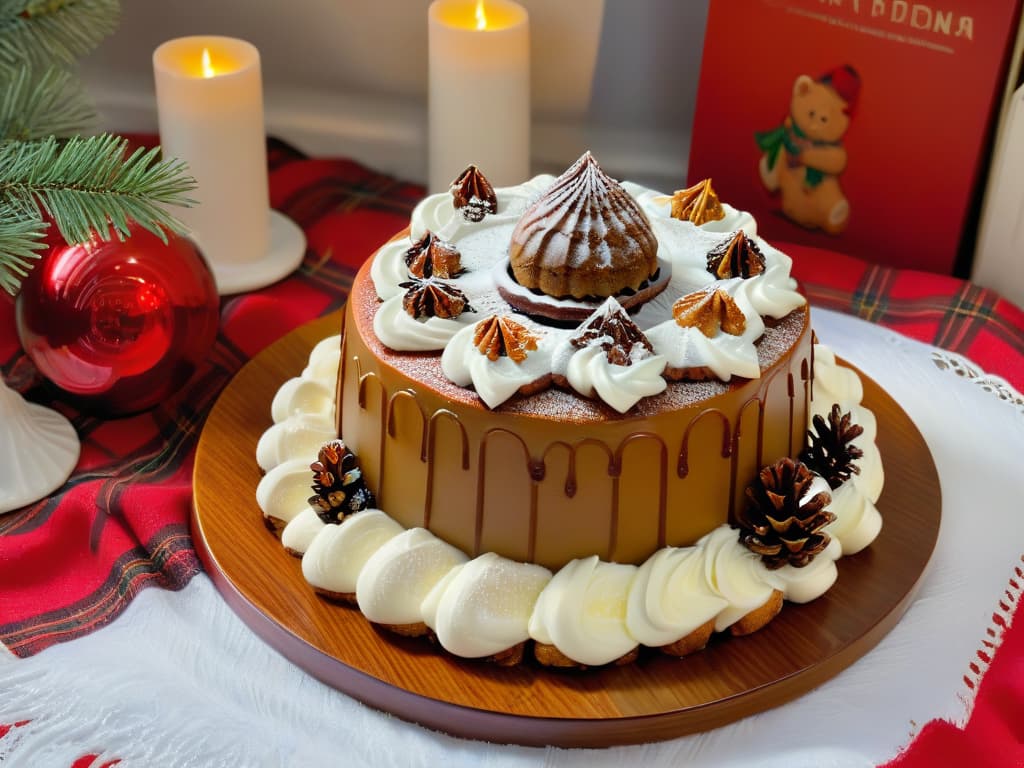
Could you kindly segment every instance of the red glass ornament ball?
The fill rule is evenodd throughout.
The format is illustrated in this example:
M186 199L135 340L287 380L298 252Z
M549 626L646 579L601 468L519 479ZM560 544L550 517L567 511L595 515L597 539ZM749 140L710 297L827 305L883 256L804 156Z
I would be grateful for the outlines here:
M17 328L22 347L43 375L74 398L83 409L104 415L122 415L148 409L182 388L204 361L216 337L219 320L219 300L213 276L194 242L168 232L168 243L135 224L126 241L94 239L84 244L52 246L24 281L16 301Z

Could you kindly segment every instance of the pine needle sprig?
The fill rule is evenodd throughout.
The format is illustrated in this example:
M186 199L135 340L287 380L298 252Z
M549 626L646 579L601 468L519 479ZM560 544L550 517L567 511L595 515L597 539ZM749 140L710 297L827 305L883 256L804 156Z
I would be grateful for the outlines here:
M32 267L31 261L39 257L39 252L44 246L45 226L41 226L41 222L16 205L0 203L0 279L0 288L12 295L16 293L22 279Z
M120 13L119 0L0 0L0 62L15 65L29 60L38 62L55 60L66 65L72 64L79 57L92 50L117 27Z
M91 125L95 115L83 88L72 71L77 59L93 49L116 28L120 14L120 0L0 0L0 288L13 294L46 244L45 233L52 222L67 242L85 242L93 238L128 237L132 221L165 240L167 231L183 232L183 228L166 207L193 205L187 194L196 187L183 162L177 160L161 161L159 148L137 150L128 155L128 140L109 134L84 138L76 135Z
M95 113L78 78L70 71L58 67L27 64L17 67L0 64L0 140L32 140L52 135L62 137L74 135L88 127L95 121Z
M177 160L161 161L157 147L147 150L140 148L126 157L127 140L116 135L102 134L90 137L74 137L62 143L51 137L40 141L0 143L0 200L9 200L27 208L35 206L51 217L67 242L83 242L95 233L103 235L112 224L116 235L122 238L129 234L128 221L132 220L165 239L164 229L181 232L183 228L164 206L188 206L195 203L186 194L196 187L183 162Z
M67 242L84 242L93 237L125 239L129 234L129 222L134 221L166 241L166 230L182 233L184 228L165 206L190 206L196 202L187 196L196 186L183 161L159 159L159 148L139 148L127 156L127 140L113 134L72 138L62 142L51 136L41 140L0 142L0 287L13 294L42 247L49 216Z

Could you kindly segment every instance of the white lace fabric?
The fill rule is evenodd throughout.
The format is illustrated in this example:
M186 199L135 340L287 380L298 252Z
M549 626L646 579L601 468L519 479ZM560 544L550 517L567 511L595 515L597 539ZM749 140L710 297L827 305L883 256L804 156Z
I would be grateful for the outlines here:
M1024 484L1019 458L1024 447L1024 409L1019 392L965 360L851 317L814 309L818 337L876 381L905 409L925 437L939 472L944 514L935 553L909 611L879 645L837 676L792 702L715 730L658 743L594 750L539 749L466 741L436 733L372 709L324 685L271 650L239 620L202 574L180 592L146 589L114 623L91 634L22 660L0 651L0 724L31 720L0 739L0 766L67 768L82 754L99 754L95 765L120 758L119 767L433 766L502 768L645 765L753 766L757 768L824 765L846 768L875 765L894 756L928 720L939 717L962 723L969 713L978 649L993 638L988 632L1023 550L1019 513Z

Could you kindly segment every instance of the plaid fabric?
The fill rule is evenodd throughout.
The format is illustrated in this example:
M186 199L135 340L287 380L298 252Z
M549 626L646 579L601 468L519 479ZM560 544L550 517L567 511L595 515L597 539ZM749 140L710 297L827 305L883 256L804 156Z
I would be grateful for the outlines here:
M912 338L958 353L974 361L989 374L1001 376L1019 392L1024 392L1024 311L993 291L953 277L920 271L892 269L833 252L792 244L777 244L794 259L793 275L800 281L812 304L847 313L890 328Z
M301 324L341 307L358 266L388 237L403 227L425 190L343 159L310 159L280 141L269 142L271 205L296 221L306 233L308 245L301 267L287 279L261 290L223 300L218 338L206 364L178 395L150 412L122 419L107 420L75 411L44 381L20 349L14 326L14 302L0 296L0 376L30 400L50 404L71 418L83 442L80 462L68 483L47 499L0 517L0 641L17 656L30 656L53 644L78 637L112 621L141 589L153 585L179 590L200 568L188 531L194 451L205 418L218 394L243 364L270 343ZM991 374L1000 376L1024 391L1024 312L992 292L950 277L875 266L837 253L800 246L780 244L794 259L794 272L813 304L850 313L968 357ZM0 725L0 737L21 724ZM153 137L140 137L140 143L153 143Z
M30 656L57 642L73 639L113 620L139 591L150 584L180 590L200 568L188 531L194 451L205 418L223 387L249 358L291 329L342 306L357 268L382 241L405 225L423 190L348 161L308 159L283 143L272 141L269 146L271 204L305 229L309 244L301 268L286 280L261 290L222 301L220 334L205 365L181 392L153 411L111 421L78 412L47 384L20 350L15 330L13 301L0 297L0 376L31 401L50 403L72 420L82 441L82 457L67 485L45 500L0 517L0 641L17 656Z

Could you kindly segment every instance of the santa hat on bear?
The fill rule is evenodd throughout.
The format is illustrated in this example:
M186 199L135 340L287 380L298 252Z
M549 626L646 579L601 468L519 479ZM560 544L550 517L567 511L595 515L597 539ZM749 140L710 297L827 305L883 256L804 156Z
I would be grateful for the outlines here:
M861 85L860 77L854 68L849 65L843 65L826 73L819 78L818 82L830 86L847 103L846 112L851 117L854 113Z

